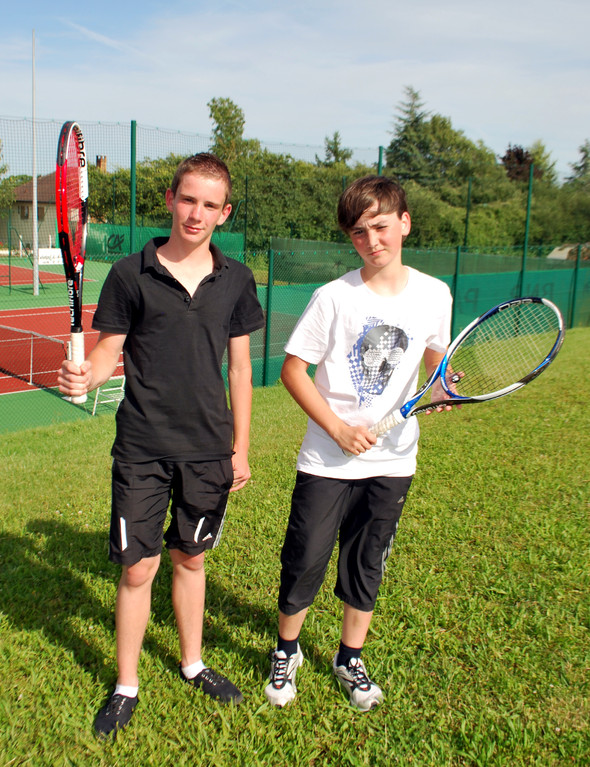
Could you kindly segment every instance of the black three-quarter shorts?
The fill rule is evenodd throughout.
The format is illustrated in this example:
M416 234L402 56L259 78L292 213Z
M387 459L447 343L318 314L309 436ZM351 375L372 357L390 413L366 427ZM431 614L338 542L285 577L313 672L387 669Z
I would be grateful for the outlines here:
M161 460L147 463L128 463L114 459L112 470L112 504L110 538L110 560L129 567L146 557L154 557L161 553L163 539L168 549L178 549L193 557L217 545L221 537L229 491L233 482L232 460L228 459L199 462L182 462ZM169 505L172 519L164 535L164 530Z
M290 517L281 555L281 576L279 592L279 608L285 615L292 615L311 605L324 579L332 552L339 537L338 573L334 593L339 599L359 610L369 612L373 610L412 477L373 477L365 479L347 480L328 478L298 472L293 492Z

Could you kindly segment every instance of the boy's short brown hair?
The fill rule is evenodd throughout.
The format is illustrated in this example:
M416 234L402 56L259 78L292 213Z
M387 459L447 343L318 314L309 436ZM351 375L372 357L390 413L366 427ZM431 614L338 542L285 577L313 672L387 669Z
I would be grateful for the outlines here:
M340 197L337 211L339 227L346 233L350 231L362 215L377 202L377 208L376 215L380 213L390 213L395 212L400 217L408 211L406 196L404 189L398 183L387 177L381 176L368 176L356 180L347 187Z
M232 183L229 171L225 163L216 156L210 153L203 152L188 157L181 162L177 168L170 187L174 197L183 177L188 173L195 172L208 177L219 179L225 182L226 188L226 192L225 205L229 202L232 192Z

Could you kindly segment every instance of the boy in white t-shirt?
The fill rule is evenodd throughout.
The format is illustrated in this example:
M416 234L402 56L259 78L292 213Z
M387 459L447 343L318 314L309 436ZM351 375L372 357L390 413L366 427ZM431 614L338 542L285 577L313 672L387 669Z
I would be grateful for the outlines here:
M343 603L343 621L340 647L333 660L333 670L356 708L366 712L383 701L382 691L368 676L361 655L380 585L415 468L419 430L418 420L413 417L378 439L368 429L394 407L398 407L415 391L422 358L429 375L440 362L448 346L452 299L445 283L402 264L402 243L412 227L403 188L389 178L372 176L355 181L343 192L338 205L338 220L363 262L363 267L317 289L287 343L281 381L309 417L308 426L299 454L290 518L281 555L278 642L271 655L270 681L264 691L271 704L282 706L296 698L295 674L303 659L298 639L308 609L322 584L334 546L339 538L338 575L334 593ZM432 401L443 398L441 386L432 389ZM306 373L310 364L318 365L314 381Z

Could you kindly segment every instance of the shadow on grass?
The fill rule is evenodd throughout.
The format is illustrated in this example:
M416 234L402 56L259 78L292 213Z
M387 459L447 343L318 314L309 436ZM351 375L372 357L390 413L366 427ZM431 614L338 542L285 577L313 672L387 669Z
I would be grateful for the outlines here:
M72 655L77 663L103 680L104 669L108 669L108 661L91 632L83 630L94 624L101 624L109 629L114 625L112 610L103 604L87 587L84 576L95 576L107 585L117 574L107 570L104 533L81 532L64 521L50 521L38 519L30 521L23 535L3 534L0 538L0 589L3 596L2 607L5 614L17 630L42 633L49 641Z
M0 590L3 612L16 630L42 633L49 642L71 654L77 664L91 674L102 684L110 686L117 676L114 658L115 636L114 610L116 589L121 569L108 560L108 536L103 532L85 532L65 521L38 519L30 522L22 535L6 534L0 535ZM277 616L270 601L262 605L226 589L213 574L208 574L206 608L211 616L224 615L227 629L215 620L204 623L204 649L218 647L229 653L238 654L246 668L258 668L262 676L268 673L268 656L255 648L247 636L267 633L274 638ZM175 626L170 593L172 570L169 559L164 551L161 566L152 588L152 625L157 626ZM160 642L149 625L144 642L144 651L159 659L163 666L176 670L179 658ZM104 647L104 631L112 636L112 651ZM99 638L92 629L101 626ZM245 638L237 640L236 633Z

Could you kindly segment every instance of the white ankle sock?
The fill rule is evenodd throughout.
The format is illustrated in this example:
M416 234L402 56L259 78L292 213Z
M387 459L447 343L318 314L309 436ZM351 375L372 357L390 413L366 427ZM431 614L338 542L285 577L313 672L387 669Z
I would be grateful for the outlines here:
M202 671L206 668L205 664L200 660L185 667L183 665L181 668L183 673L186 678L191 679L195 677Z
M138 693L138 686L130 686L122 685L117 683L114 694L119 694L128 697L132 698L137 697Z

